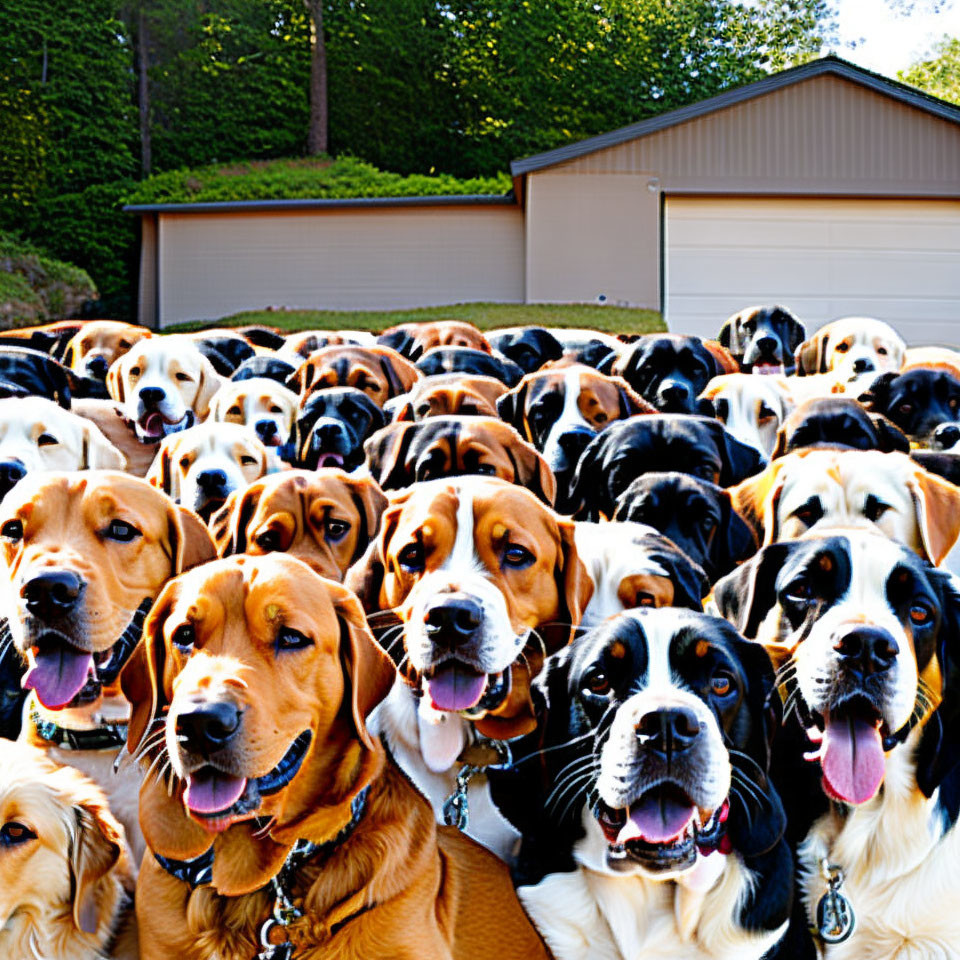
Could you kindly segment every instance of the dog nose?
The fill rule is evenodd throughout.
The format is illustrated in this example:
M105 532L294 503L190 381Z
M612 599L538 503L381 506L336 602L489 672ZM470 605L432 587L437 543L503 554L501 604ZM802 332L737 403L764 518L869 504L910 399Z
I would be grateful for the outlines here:
M314 436L314 442L321 447L333 442L340 436L342 427L337 423L325 423L320 425L315 429Z
M7 491L26 475L27 471L23 463L18 460L8 460L0 462L0 490Z
M84 583L77 574L69 571L58 571L52 570L40 574L28 581L21 590L21 594L25 601L28 611L33 615L43 619L63 616L73 608L83 591Z
M556 442L569 461L576 463L583 451L596 434L590 430L582 427L562 433Z
M262 441L267 441L273 438L278 433L278 428L275 421L267 419L256 422L254 429Z
M658 391L658 395L663 402L674 404L681 404L686 402L689 397L689 390L685 385L674 382L668 382L660 387Z
M207 756L223 748L238 731L242 714L235 705L223 702L202 703L189 710L178 715L174 730L189 751Z
M103 379L107 373L108 365L106 358L101 356L95 356L87 359L86 366L88 374L99 379Z
M769 356L773 356L776 352L779 345L777 338L769 335L759 337L755 342L757 349L762 355Z
M858 374L873 371L875 367L874 363L867 358L859 358L854 361L853 368L854 372Z
M211 469L200 472L197 476L197 483L199 487L207 493L221 491L225 488L227 481L227 477L225 471L217 469Z
M139 392L139 397L145 406L157 406L165 400L165 392L162 388L154 387L144 387Z
M449 646L453 647L466 642L473 638L478 631L483 621L483 613L481 605L470 597L459 595L449 595L427 609L424 619L426 633L433 640L445 640Z
M960 440L960 427L954 424L949 423L939 424L934 431L933 435L933 439L939 449L949 449L955 446ZM2 465L0 465L0 471L2 471ZM2 472L0 472L0 478L2 478Z
M635 726L636 738L644 748L664 756L682 753L693 745L700 733L700 724L696 715L690 708L676 707L653 711L644 715Z
M838 657L845 669L863 676L884 673L891 668L899 652L899 646L894 638L884 630L867 627L853 630L839 638L835 645Z

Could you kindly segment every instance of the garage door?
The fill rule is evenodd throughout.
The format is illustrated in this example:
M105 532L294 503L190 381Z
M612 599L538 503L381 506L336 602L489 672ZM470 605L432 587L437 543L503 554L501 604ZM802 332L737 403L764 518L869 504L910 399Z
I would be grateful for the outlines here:
M843 315L869 315L891 322L911 344L938 343L960 346L960 201L667 198L665 232L665 314L670 330L714 337L727 316L747 305L779 302L791 307L810 329Z

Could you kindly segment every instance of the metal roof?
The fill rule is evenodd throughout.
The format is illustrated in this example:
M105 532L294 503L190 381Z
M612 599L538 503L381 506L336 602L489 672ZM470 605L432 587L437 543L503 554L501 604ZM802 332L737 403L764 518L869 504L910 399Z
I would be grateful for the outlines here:
M833 55L829 55L678 109L599 135L511 162L511 173L515 177L571 160L648 135L818 76L831 75L840 77L943 119L960 124L960 107L924 93L912 87L871 72Z

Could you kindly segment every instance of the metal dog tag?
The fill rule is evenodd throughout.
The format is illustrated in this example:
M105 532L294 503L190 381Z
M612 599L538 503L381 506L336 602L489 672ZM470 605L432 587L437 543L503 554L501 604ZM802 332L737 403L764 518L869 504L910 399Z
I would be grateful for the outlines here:
M853 932L855 925L855 916L850 902L838 889L831 887L821 898L817 905L817 927L820 938L827 944L838 944L847 940Z

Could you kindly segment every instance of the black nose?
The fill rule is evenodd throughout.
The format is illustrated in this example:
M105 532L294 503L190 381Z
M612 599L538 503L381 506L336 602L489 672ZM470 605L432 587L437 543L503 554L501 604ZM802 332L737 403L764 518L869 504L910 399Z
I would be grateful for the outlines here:
M663 401L674 404L679 404L684 403L688 400L690 393L689 389L685 385L673 382L661 386L658 391L658 395Z
M584 428L580 428L563 433L558 439L558 445L569 461L575 463L589 443L595 436L594 432Z
M861 676L884 673L891 668L899 652L899 646L894 638L885 631L877 628L866 627L853 630L843 636L836 642L835 647L838 657L845 670Z
M35 576L23 586L21 593L29 612L41 619L49 619L63 616L73 608L78 600L85 585L78 575L69 571L50 570Z
M100 356L96 356L87 359L86 366L88 374L99 379L103 379L107 373L108 365L106 358Z
M644 748L664 756L681 753L692 746L700 733L700 725L696 714L690 709L683 707L660 709L644 715L637 724L635 728L637 739Z
M960 427L954 424L949 423L939 424L934 431L933 438L938 448L943 449L949 449L956 445L960 440ZM2 465L0 465L0 471L2 471ZM0 477L2 477L2 472L0 472Z
M342 435L342 427L337 423L326 423L319 425L315 430L314 435L314 445L321 448L334 442Z
M27 472L24 464L17 460L8 460L0 462L0 490L4 493L8 491L20 480L25 476Z
M483 613L481 605L471 598L463 595L448 595L427 609L424 619L426 634L434 641L443 641L452 648L468 641L476 635L483 621Z
M872 371L875 369L874 363L870 360L866 358L859 358L854 361L853 367L854 373L862 373Z
M223 748L238 731L242 714L237 707L230 703L215 702L198 705L189 711L178 714L175 727L176 735L183 738L182 742L189 751L207 756Z
M261 420L256 423L254 428L261 440L265 441L274 437L278 432L278 428L276 422L268 419L269 420Z
M145 406L157 406L165 400L165 392L162 388L154 387L144 387L139 392L139 397Z
M765 335L758 338L755 342L756 347L760 354L766 357L774 357L780 344L777 338L769 335Z
M221 491L225 488L227 481L226 473L222 470L216 469L212 469L200 472L197 476L197 483L200 488L208 493Z

